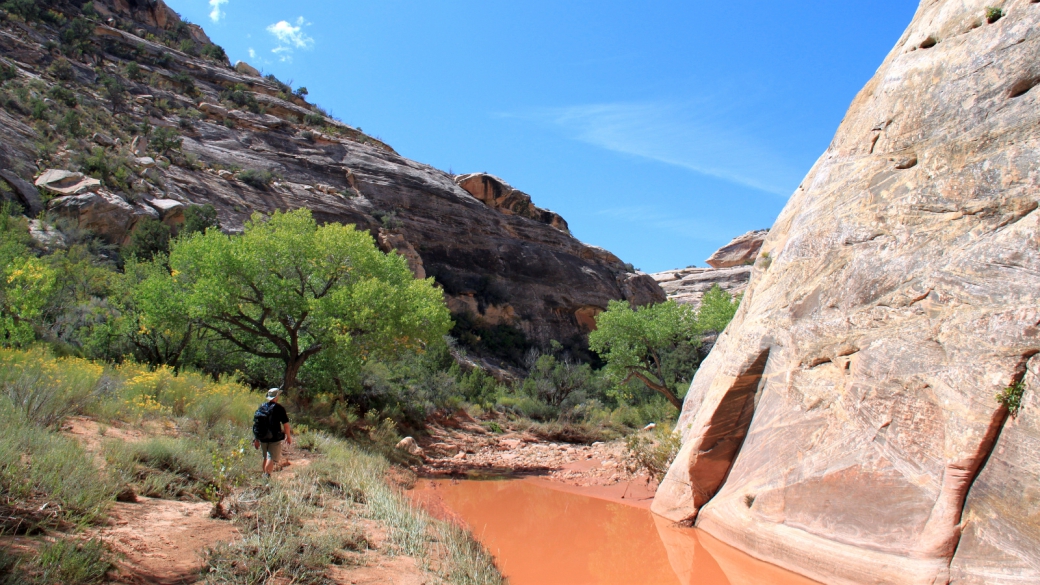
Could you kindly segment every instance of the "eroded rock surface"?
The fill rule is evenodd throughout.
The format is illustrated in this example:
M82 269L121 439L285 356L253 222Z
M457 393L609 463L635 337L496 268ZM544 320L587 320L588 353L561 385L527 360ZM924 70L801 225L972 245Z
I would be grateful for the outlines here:
M758 230L744 234L718 250L710 257L706 261L709 266L719 269L750 265L754 263L769 230Z
M398 155L389 145L330 117L276 80L259 77L253 68L198 56L209 42L200 28L187 31L200 45L188 53L155 41L181 34L175 46L184 48L183 23L161 0L96 0L93 4L102 16L95 24L89 63L68 58L72 80L59 80L49 72L58 55L46 49L46 42L60 40L61 30L42 23L34 28L0 23L0 51L18 80L38 79L45 84L68 86L77 96L78 108L111 121L102 141L69 139L45 164L62 172L46 173L39 184L60 197L50 200L50 209L117 243L126 241L142 217L153 217L174 226L183 221L183 206L210 203L217 208L221 229L237 233L252 213L307 207L320 222L342 222L370 232L385 249L401 252L417 275L433 276L443 287L451 307L471 313L475 325L507 325L520 329L535 343L572 340L590 329L590 319L617 298L640 304L664 300L664 293L649 275L631 272L617 256L572 238L561 216L535 206L528 195L489 175L454 176ZM13 106L0 110L0 168L17 170L20 177L34 177L43 172L33 119ZM132 173L123 175L127 192L76 173L84 153L103 148L105 160L114 165L123 160ZM152 139L136 135L145 124L175 132L182 145L157 151ZM112 101L98 82L100 74L120 79L127 92ZM130 61L136 62L144 74L132 80L126 73ZM272 180L248 180L265 172L271 173Z
M1003 3L1004 18L986 23L986 1L927 0L873 79L856 98L831 145L798 188L764 242L739 312L693 381L679 422L685 443L655 499L654 512L676 521L693 521L709 533L757 556L828 583L999 584L1040 582L1040 491L1037 359L1040 344L1040 215L1037 211L1040 143L1040 4L1020 0ZM1015 419L993 396L1017 381L1024 384L1023 407Z

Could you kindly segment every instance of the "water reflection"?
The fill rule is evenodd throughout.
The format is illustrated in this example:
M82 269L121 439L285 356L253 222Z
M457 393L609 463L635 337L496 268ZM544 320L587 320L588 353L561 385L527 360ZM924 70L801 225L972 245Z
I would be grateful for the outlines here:
M809 585L813 582L748 556L696 530L675 528L643 509L553 489L525 480L477 481L423 480L412 494L441 516L450 516L465 523L494 555L511 585L593 584L598 585L751 585Z

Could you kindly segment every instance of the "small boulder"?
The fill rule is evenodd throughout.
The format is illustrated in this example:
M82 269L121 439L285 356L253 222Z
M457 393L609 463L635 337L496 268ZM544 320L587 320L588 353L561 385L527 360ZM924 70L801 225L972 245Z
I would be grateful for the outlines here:
M404 437L396 446L397 449L402 450L412 455L420 458L424 456L423 450L412 437Z
M228 109L218 105L205 102L199 104L198 110L206 114L218 118L223 119L228 116Z
M91 230L111 243L122 243L126 238L131 228L138 218L140 212L118 195L102 191L60 197L49 201L49 208L56 213L75 220L79 228Z
M149 205L157 210L163 223L170 226L180 225L184 223L185 219L184 215L185 205L179 201L168 199L153 199L147 202Z
M144 168L151 168L155 166L156 162L153 158L149 157L138 157L134 159L134 164L139 167Z
M717 269L753 264L768 233L768 229L749 232L738 237L725 246L716 251L711 257L707 259L707 264Z
M81 173L54 169L48 169L35 182L36 186L60 195L79 195L84 193L95 192L101 188L101 181L86 176Z
M115 140L111 137L103 133L96 133L92 136L92 140L97 144L104 147L112 147L116 144Z
M234 68L236 72L246 75L257 77L261 77L260 71L243 61L238 61Z

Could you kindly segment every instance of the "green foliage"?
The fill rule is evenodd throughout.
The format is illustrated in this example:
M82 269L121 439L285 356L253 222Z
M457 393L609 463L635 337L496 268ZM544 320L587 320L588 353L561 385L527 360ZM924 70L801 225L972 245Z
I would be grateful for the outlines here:
M626 441L627 450L626 467L630 473L645 473L660 484L681 447L681 435L673 430L669 424L659 424L650 432L641 432L630 435Z
M93 147L88 154L81 156L78 162L81 170L92 177L102 180L107 185L125 191L130 191L129 182L133 174L124 158L101 147Z
M56 78L62 81L71 81L75 76L75 71L69 61L64 58L59 58L54 60L48 68L48 72Z
M95 400L103 389L103 368L77 359L56 359L42 350L23 351L0 349L0 397L5 397L9 402L28 422L41 427L57 427L70 415L78 412L89 403Z
M131 234L129 243L122 249L125 257L135 257L141 260L149 261L160 255L164 256L168 254L171 236L171 228L158 220L151 218L147 218L139 222Z
M16 14L25 20L30 21L39 19L42 13L41 5L34 0L6 0L2 5L3 9L10 13Z
M125 69L126 76L130 79L134 81L141 81L144 77L143 70L140 66L136 61L131 61L126 64Z
M570 404L576 404L583 401L586 397L598 393L598 381L593 374L590 366L586 364L578 365L559 360L554 355L541 355L535 362L523 384L523 392L554 408L565 408Z
M0 62L0 84L15 78L18 76L17 69L13 66L6 63Z
M29 103L31 111L31 119L45 121L49 119L50 108L42 99L36 98L32 98Z
M98 80L101 86L104 97L110 102L113 112L125 104L126 87L119 78L107 75L101 75Z
M184 236L196 233L204 233L207 229L214 228L219 228L217 212L213 205L208 203L203 205L191 205L186 208L184 213L185 217L185 221L180 230L180 235Z
M325 124L325 119L322 115L313 113L309 113L304 116L304 123L310 126L317 127L323 127Z
M32 255L28 246L29 240L26 219L11 216L7 204L0 211L0 344L8 346L24 346L35 340L35 327L54 287L57 275L46 263Z
M78 104L78 100L75 93L66 88L59 85L53 85L48 91L48 96L54 100L63 104L69 108L75 108Z
M179 42L179 47L180 51L185 53L191 56L198 56L199 52L195 42L189 39L185 39Z
M629 380L636 379L666 398L677 408L681 408L680 396L699 364L698 350L701 335L710 332L721 332L733 317L740 303L716 285L706 293L699 311L672 301L633 309L628 303L612 300L607 311L597 316L597 330L589 335L590 348L600 354L607 363L606 374L620 384L619 391L626 395L625 385Z
M999 7L987 6L985 9L985 13L987 22L991 24L996 22L1001 19L1004 15L1003 9Z
M172 151L180 149L183 143L183 139L175 129L166 127L158 127L153 131L149 141L149 146L155 151L161 154L168 154Z
M226 62L228 59L226 52L220 45L210 44L203 47L201 51L202 56L215 61L222 63Z
M275 175L271 172L267 170L258 170L248 169L238 174L237 179L246 184L258 189L265 189L274 181Z
M294 95L298 97L302 98L306 97L309 93L308 89L306 87L302 86L301 86L294 91Z
M66 585L91 585L103 582L106 574L113 565L107 560L107 549L101 540L92 539L85 542L69 539L61 539L51 542L44 542L36 557L18 568L24 572L21 576L21 582L27 585L49 585L55 583Z
M78 17L71 20L61 33L61 38L63 45L68 53L77 54L85 54L92 52L92 46L90 40L94 31L94 25L88 20L84 18Z
M229 237L215 230L174 242L169 260L175 276L188 290L187 309L200 326L248 354L283 364L283 388L292 388L302 367L310 360L331 378L334 373L356 371L368 360L394 357L404 352L420 350L441 339L451 324L439 290L428 280L415 280L402 257L380 253L369 234L336 223L318 227L308 210L298 210L265 217L254 215L241 236Z
M1008 387L996 394L996 400L1006 408L1012 417L1016 417L1021 408L1023 395L1025 390L1025 384L1021 380L1013 383Z
M242 108L257 114L260 110L260 106L253 93L243 84L235 84L235 85L222 91L220 95L221 100L229 102L235 106Z
M56 129L59 134L75 138L79 138L85 135L78 112L69 109L63 116L61 120L57 123Z

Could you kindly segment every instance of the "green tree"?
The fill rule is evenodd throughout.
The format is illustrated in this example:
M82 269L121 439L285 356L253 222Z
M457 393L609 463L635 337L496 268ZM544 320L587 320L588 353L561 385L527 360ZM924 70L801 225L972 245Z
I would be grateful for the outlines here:
M123 248L122 252L125 258L136 257L141 260L151 260L158 256L165 256L169 251L171 236L171 228L156 219L146 218L135 228L131 234L129 243Z
M705 294L699 311L673 301L636 308L623 301L611 301L606 312L597 316L597 329L589 335L590 348L595 351L607 362L606 373L621 387L636 378L648 388L661 394L675 407L681 409L680 388L689 382L699 363L699 349L702 335L709 332L721 332L732 318L739 303L716 285Z
M115 333L128 342L135 358L154 365L165 364L177 369L182 365L182 359L190 344L199 335L200 327L186 310L188 290L182 282L172 276L166 264L167 258L162 254L158 254L150 261L141 261L132 256L126 263L119 288L116 294L122 314Z
M215 228L219 227L218 215L215 207L208 203L203 205L191 205L186 208L184 213L185 221L180 230L180 235L184 236L188 234L205 232L208 228Z
M318 226L308 210L294 210L266 218L257 214L246 224L242 236L228 236L214 229L173 242L170 258L173 277L186 288L185 303L188 315L206 330L244 352L262 359L281 362L284 390L292 389L304 364L312 357L323 356L326 364L358 366L370 359L390 358L403 351L414 350L442 339L452 325L441 294L431 279L415 280L402 257L380 253L369 234L341 224Z

